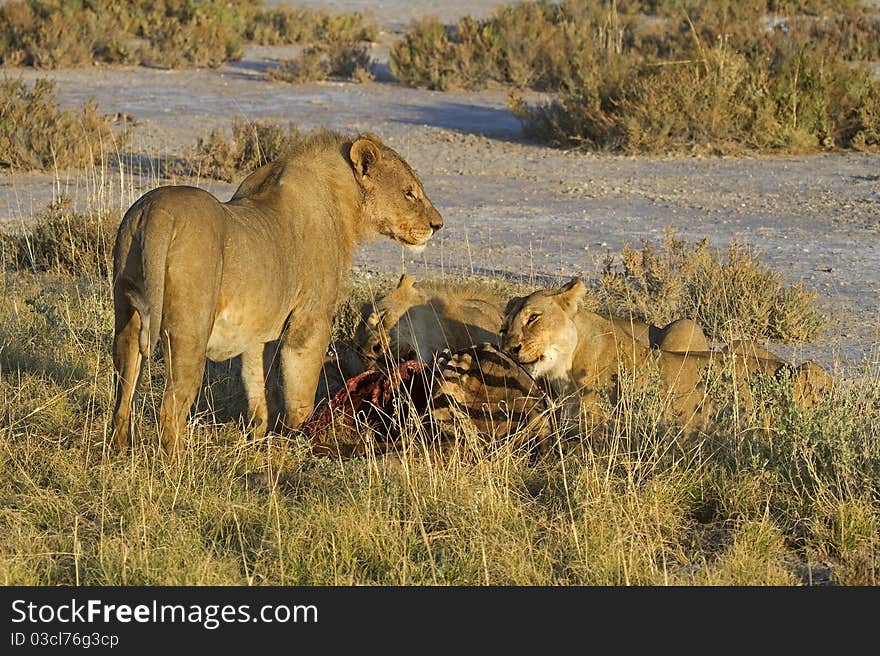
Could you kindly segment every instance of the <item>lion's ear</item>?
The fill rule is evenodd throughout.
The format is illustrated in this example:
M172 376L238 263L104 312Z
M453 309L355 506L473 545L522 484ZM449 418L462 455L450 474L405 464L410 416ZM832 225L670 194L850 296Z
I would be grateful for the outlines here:
M553 298L568 316L572 317L576 314L584 299L586 294L586 287L580 279L575 277L554 293Z
M397 287L398 290L411 289L413 288L415 281L413 277L406 274L402 274L399 280Z
M358 135L357 139L366 139L371 141L380 146L385 145L381 138L374 134L369 132L363 132Z
M525 297L514 297L509 300L505 306L504 315L507 316L516 311L520 307L522 303L525 299Z
M369 136L361 135L352 145L350 151L350 157L353 167L360 177L366 177L370 170L381 157L381 151L379 145Z

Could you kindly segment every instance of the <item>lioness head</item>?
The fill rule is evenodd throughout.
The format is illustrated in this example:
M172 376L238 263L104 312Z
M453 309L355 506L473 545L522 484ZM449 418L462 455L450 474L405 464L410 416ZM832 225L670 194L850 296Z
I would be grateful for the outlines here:
M501 349L509 354L534 377L564 377L570 369L578 341L578 332L574 319L586 294L586 287L579 279L575 278L561 288L540 290L525 297L514 298L506 305L504 321L499 332Z
M368 367L374 367L387 351L399 357L406 357L415 347L411 344L401 342L397 325L401 318L411 307L427 302L427 298L424 293L414 287L414 278L403 274L399 280L397 287L375 303L365 308L364 318L356 336L359 354Z
M375 135L365 133L358 136L350 147L349 156L356 176L364 192L364 206L368 219L381 234L392 238L419 253L434 233L442 227L443 219L426 195L421 181L399 154L387 146Z

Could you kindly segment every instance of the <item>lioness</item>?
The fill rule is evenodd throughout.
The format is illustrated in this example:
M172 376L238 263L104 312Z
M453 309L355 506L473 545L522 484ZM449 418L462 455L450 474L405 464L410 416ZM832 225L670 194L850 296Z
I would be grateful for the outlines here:
M492 291L473 284L442 282L415 282L414 278L405 274L399 279L398 286L364 311L365 317L357 331L356 342L358 350L367 368L374 368L387 357L393 361L412 358L427 362L444 348L455 351L484 342L495 342L503 318L504 300Z
M695 321L688 319L680 319L672 321L662 328L631 317L604 315L600 315L611 321L615 328L623 331L632 337L642 346L646 348L657 348L671 352L708 351L710 347L708 340L701 326Z
M187 414L199 388L206 357L217 362L242 354L242 376L248 399L249 424L257 436L264 434L269 420L265 392L264 345L278 339L284 402L288 426L297 428L312 412L318 378L331 330L331 319L356 246L379 234L420 250L444 222L425 194L421 181L402 157L371 133L352 137L327 131L305 138L287 158L264 165L245 178L229 202L221 202L207 191L187 186L165 186L146 193L129 208L120 225L115 242L113 285L115 324L113 356L117 380L112 442L121 449L129 443L131 406L143 359L161 338L167 365L167 380L160 413L161 444L170 451L179 446Z
M454 351L485 342L497 343L497 334L503 320L506 302L498 295L482 286L441 281L416 282L412 276L403 274L395 288L373 304L367 304L362 311L364 317L356 333L356 345L366 367L374 368L386 359L397 360L412 358L427 361L443 349ZM661 328L633 318L608 316L615 326L633 336L642 345L676 352L709 350L709 343L700 325L689 319L676 320Z
M711 366L731 366L742 400L749 404L748 378L758 372L774 376L786 371L793 375L795 401L804 404L812 403L831 386L831 378L817 365L810 362L795 368L777 359L766 359L742 353L700 352L677 353L647 349L632 336L604 317L580 308L587 288L576 278L560 288L540 290L526 297L512 299L508 305L500 332L502 349L513 357L537 379L543 381L552 395L558 398L579 397L582 409L592 422L601 421L600 394L605 392L616 398L622 373L639 374L656 359L662 392L668 401L667 416L690 429L705 426L711 408L706 395L705 372Z

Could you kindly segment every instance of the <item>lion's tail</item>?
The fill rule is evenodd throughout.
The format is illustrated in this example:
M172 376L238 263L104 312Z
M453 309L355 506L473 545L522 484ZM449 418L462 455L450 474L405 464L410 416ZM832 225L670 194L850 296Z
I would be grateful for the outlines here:
M139 350L147 357L159 340L163 313L166 260L172 234L173 220L170 214L162 211L156 211L147 218L142 235L141 252L144 283L143 296L143 308L136 307L141 315L141 329L139 337Z

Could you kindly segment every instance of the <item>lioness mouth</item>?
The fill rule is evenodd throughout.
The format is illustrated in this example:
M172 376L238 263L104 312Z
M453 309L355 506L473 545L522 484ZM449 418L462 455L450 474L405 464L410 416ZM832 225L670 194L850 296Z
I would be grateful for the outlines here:
M415 248L425 246L428 240L428 239L421 241L414 240L407 238L397 236L397 240L406 246Z

